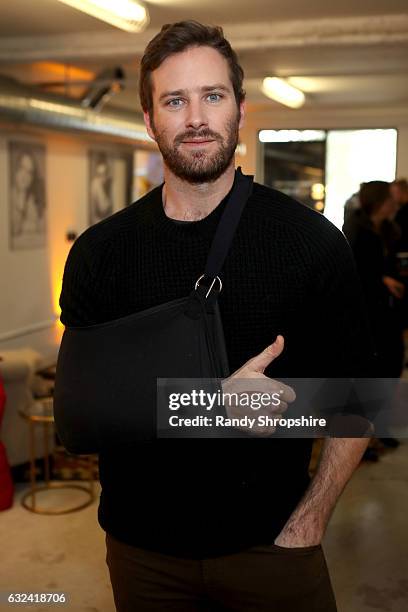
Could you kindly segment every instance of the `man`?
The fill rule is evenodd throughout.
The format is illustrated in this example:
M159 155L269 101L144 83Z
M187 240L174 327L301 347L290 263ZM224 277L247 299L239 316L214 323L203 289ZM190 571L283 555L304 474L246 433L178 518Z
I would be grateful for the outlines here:
M117 608L120 612L137 611L249 610L288 612L335 612L336 606L320 541L338 497L359 462L368 442L362 439L326 439L317 473L310 484L308 473L312 439L274 439L273 434L267 438L252 437L244 440L159 440L135 444L132 449L100 452L101 497L98 520L107 533L107 559ZM61 303L63 324L81 326L109 321L187 295L202 272L214 233L234 181L234 154L245 113L242 68L220 29L189 21L168 25L149 43L141 63L140 94L147 130L157 143L164 160L164 183L123 211L86 231L74 244L65 269ZM350 251L342 234L323 217L273 189L256 184L242 216L222 273L224 287L219 299L231 372L227 385L235 378L338 376L360 375L370 352L358 281Z

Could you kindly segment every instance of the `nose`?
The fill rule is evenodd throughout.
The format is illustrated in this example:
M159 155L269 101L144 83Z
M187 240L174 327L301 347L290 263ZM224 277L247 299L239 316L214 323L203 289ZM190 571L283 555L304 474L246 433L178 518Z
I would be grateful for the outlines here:
M203 102L198 99L191 99L188 106L188 110L186 118L186 127L197 129L208 126L208 121L205 108Z

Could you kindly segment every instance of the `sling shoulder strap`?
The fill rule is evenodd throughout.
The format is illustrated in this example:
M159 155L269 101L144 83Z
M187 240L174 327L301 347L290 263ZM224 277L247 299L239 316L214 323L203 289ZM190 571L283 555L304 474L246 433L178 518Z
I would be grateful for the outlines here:
M195 288L197 290L201 287L200 293L205 291L207 297L213 288L218 278L219 286L215 288L215 292L221 291L221 282L218 276L222 268L230 248L233 238L246 203L252 193L253 185L253 176L249 175L244 175L239 167L236 172L233 187L216 230L207 259L204 273L197 281Z

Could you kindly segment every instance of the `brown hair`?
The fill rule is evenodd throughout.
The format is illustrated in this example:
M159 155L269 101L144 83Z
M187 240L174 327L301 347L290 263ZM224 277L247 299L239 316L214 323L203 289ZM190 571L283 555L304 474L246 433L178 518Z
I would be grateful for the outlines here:
M237 56L230 44L225 38L221 27L204 25L194 20L188 20L164 25L161 30L148 44L141 61L139 88L140 99L143 110L151 115L153 108L151 73L158 68L167 57L185 50L190 47L199 46L208 46L218 51L228 62L231 81L233 86L237 107L245 99L245 92L242 87L244 75L242 67L239 65Z
M369 216L378 211L387 198L390 197L390 183L383 181L370 181L361 185L359 196L361 207L366 213Z

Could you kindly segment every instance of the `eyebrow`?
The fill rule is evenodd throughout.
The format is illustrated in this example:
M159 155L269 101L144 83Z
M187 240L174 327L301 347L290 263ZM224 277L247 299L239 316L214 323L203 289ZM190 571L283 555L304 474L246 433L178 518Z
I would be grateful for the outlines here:
M204 86L200 88L200 92L205 92L217 90L228 92L230 92L230 88L221 83L217 84ZM159 100L162 100L168 97L175 96L181 96L186 95L188 90L184 89L177 89L179 90L167 91L164 92L160 95Z

